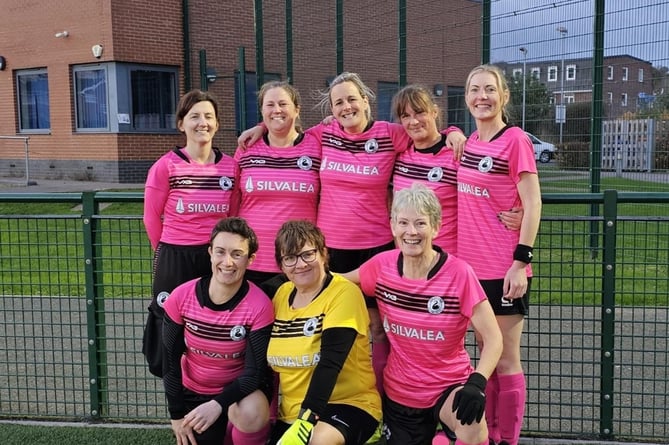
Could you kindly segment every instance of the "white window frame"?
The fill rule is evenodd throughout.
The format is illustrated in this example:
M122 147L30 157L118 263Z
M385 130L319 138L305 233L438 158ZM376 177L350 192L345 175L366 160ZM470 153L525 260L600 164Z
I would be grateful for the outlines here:
M512 71L512 76L515 78L522 78L523 72L522 68L514 68Z
M558 78L558 67L556 66L549 66L547 70L547 81L550 82L557 82Z
M610 104L614 103L613 102L613 92L608 92L607 95L608 99L607 103Z
M614 67L611 65L610 64L607 68L607 80L613 80L614 76Z
M531 77L537 80L541 79L540 78L541 70L539 67L533 67L535 68L531 68Z
M573 81L576 80L576 66L575 64L571 64L566 66L566 70L565 74L566 76L565 80L569 80Z
M629 74L629 70L628 67L623 67L622 70L622 81L628 81Z
M627 93L622 93L621 96L621 106L623 107L627 107L628 103L628 97Z
M108 69L106 64L77 66L73 67L73 73L74 111L75 115L74 124L77 132L108 132L110 128L109 115L109 104Z
M565 95L565 100L563 101L567 104L575 103L575 96L573 95Z
M644 79L644 70L643 68L639 68L638 71L638 82L643 83Z

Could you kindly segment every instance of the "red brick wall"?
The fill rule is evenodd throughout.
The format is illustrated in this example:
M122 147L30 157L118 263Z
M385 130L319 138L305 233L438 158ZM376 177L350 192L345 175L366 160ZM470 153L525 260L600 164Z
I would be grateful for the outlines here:
M0 15L0 55L6 56L8 68L0 73L0 102L7 105L0 108L0 135L16 135L18 130L13 70L43 67L48 68L51 112L51 132L47 135L30 135L31 156L41 161L71 159L107 162L125 161L149 164L173 145L184 143L182 135L78 134L74 133L71 72L71 65L96 62L90 47L102 43L104 51L100 60L170 65L180 67L182 91L184 86L183 58L182 1L143 2L132 0L3 0L3 11ZM408 81L428 84L463 85L466 74L480 60L480 4L464 0L407 1L407 73ZM231 153L236 145L233 75L238 68L238 48L245 47L247 71L256 71L254 1L214 2L207 0L189 0L191 87L199 88L199 50L206 49L207 65L216 69L219 78L208 87L221 101L221 129L215 140L216 145ZM359 2L345 0L344 4L344 70L358 72L372 89L376 90L379 82L398 82L398 2L386 0ZM311 94L326 88L326 78L336 75L336 33L335 2L316 2L312 0L293 0L293 47L294 83L303 96L302 117L306 127L321 120L320 111L313 109L316 101ZM263 5L264 70L286 78L285 0L264 0ZM16 156L0 148L0 161ZM65 30L71 34L66 38L55 38L54 33Z

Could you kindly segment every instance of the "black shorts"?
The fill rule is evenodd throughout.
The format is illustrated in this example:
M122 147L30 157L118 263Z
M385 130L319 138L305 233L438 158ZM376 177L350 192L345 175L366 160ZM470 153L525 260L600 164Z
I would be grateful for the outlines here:
M273 298L276 291L280 286L288 280L285 274L278 272L265 272L250 270L247 269L245 277L248 281L252 282L262 289L270 298Z
M384 245L366 249L348 250L344 249L328 248L329 258L329 269L333 272L344 273L349 272L358 268L365 262L377 254L381 252L394 249L396 244L392 241ZM366 307L376 308L377 304L376 299L372 296L365 296Z
M502 298L503 294L503 279L491 280L479 280L482 286L494 311L495 315L514 315L519 314L525 316L529 314L529 300L532 278L528 276L528 285L526 293L520 298L510 300Z
M337 429L344 437L345 441L345 445L362 445L366 443L368 439L372 437L379 424L379 419L375 419L372 415L361 409L347 404L327 404L325 412L320 415L319 422L325 422ZM276 444L283 434L291 425L281 421L277 421L271 434L270 445Z
M445 390L438 399L434 406L427 408L414 408L403 405L390 399L384 394L382 398L384 422L383 430L387 445L430 445L437 430L437 425L441 424L444 431L450 439L454 441L454 434L440 421L439 413L445 401L452 391L462 385L453 385Z
M208 250L208 244L203 245L185 246L174 245L163 243L159 243L154 255L153 268L153 295L154 299L163 292L169 293L177 286L189 280L211 274L211 262Z
M354 250L340 249L328 247L329 261L329 270L338 273L344 273L349 272L358 268L365 262L377 254L384 251L390 250L395 248L394 240L386 244L366 249L356 249Z
M208 252L208 245L188 246L177 246L160 242L154 254L153 265L153 295L150 303L142 341L142 352L146 359L150 372L157 377L162 377L163 373L162 366L163 359L162 348L162 328L164 311L163 304L174 288L187 281L209 274L211 270L211 264Z

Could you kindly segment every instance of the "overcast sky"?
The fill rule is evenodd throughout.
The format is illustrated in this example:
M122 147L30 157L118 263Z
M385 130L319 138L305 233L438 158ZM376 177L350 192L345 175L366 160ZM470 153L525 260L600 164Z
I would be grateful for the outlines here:
M594 0L491 0L492 31L491 48L491 61L522 62L521 46L527 48L527 61L561 58L563 51L566 58L592 58L594 43ZM669 66L669 0L606 0L604 51L604 56L629 55L652 62L654 66ZM556 28L561 26L568 29L563 41Z

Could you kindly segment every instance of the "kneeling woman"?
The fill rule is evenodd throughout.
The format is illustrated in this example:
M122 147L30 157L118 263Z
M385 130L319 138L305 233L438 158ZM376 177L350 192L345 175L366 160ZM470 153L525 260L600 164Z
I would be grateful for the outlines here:
M279 376L280 405L277 424L272 435L272 443L283 445L323 444L336 445L351 445L364 444L376 430L381 417L381 405L371 364L368 332L369 320L363 296L358 287L343 277L329 273L324 235L314 224L306 221L288 221L282 225L275 242L275 253L277 262L289 280L279 288L273 299L275 322L268 349L268 363Z
M266 353L273 321L273 311L271 301L258 287L244 279L247 267L254 259L259 245L255 234L243 218L230 217L219 221L211 234L209 250L211 261L212 275L189 281L177 287L170 295L164 306L166 314L163 329L163 341L165 349L164 375L163 379L168 403L168 408L177 445L221 445L225 437L228 421L232 424L231 432L233 444L264 445L269 435L269 400L271 396L269 369L266 362Z

